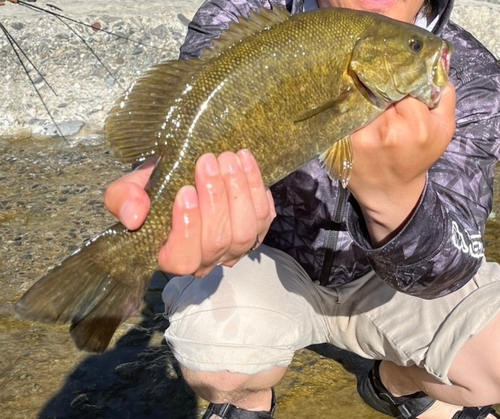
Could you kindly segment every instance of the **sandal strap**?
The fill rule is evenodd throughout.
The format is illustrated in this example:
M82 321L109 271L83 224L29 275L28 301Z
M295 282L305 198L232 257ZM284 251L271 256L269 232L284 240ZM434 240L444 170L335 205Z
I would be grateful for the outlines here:
M399 419L412 419L417 417L430 408L436 401L423 392L418 392L410 395L398 397L393 396L386 388L381 381L379 374L379 368L381 361L375 361L374 365L370 371L367 377L360 381L358 387L358 391L364 402L374 409L380 412Z
M272 391L271 410L267 411L250 411L243 409L238 408L231 404L218 404L210 403L207 410L204 415L202 419L208 419L214 414L218 416L223 419L272 419L276 409L276 402L274 389L271 389Z
M496 418L500 418L500 415L490 406L486 406L482 407L467 407L460 411L455 414L452 419L485 419L488 415L492 415Z

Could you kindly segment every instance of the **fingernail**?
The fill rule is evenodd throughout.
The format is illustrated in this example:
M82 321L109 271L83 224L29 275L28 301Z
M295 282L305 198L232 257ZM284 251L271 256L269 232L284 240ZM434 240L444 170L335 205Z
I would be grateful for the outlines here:
M237 172L239 168L239 164L238 160L234 154L232 153L225 153L220 156L219 157L220 168L222 173L227 175L231 175Z
M245 172L247 172L253 169L256 163L256 162L252 154L249 150L245 149L238 151L238 156L240 160L242 167Z
M137 228L136 224L139 217L137 210L137 207L134 202L130 201L126 201L122 207L119 216L120 220L127 228L132 229Z
M214 154L208 154L203 157L203 169L206 174L210 176L215 176L219 174L219 171L218 162Z
M182 203L184 208L187 209L192 209L198 207L198 197L197 192L195 188L191 186L183 186L179 192L181 195Z

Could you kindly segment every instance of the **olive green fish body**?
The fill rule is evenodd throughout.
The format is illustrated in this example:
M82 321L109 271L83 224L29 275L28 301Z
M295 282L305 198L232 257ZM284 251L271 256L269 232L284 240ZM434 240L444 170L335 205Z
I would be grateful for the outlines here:
M110 112L106 124L107 139L117 158L126 163L157 156L158 160L147 190L152 202L150 213L141 229L131 232L118 223L57 266L31 288L16 305L16 310L22 317L49 322L72 322L71 332L78 348L103 352L120 323L138 310L150 277L155 268L158 251L168 235L171 222L171 209L177 190L187 184L194 184L195 161L207 151L215 154L249 148L258 161L266 184L270 185L319 155L332 177L346 183L352 166L349 135L371 121L393 103L408 95L415 96L431 107L438 102L441 90L446 83L451 46L424 30L373 14L341 9L327 9L290 16L284 9L276 8L272 11L264 9L229 27L199 59L166 62L155 66L133 84Z

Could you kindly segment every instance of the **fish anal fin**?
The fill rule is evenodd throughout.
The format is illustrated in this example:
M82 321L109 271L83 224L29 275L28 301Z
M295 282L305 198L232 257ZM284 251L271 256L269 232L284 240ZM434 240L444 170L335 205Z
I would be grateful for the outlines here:
M332 180L336 180L340 181L343 187L346 188L352 173L353 163L353 154L350 136L345 136L334 144L320 156L321 161L323 162L328 173Z
M70 333L78 349L87 351L100 353L105 351L109 344L116 330L124 320L135 315L141 309L141 298L136 297L134 302L131 298L133 294L133 290L122 284L117 284L112 293L108 293L99 304L81 319L74 318L70 329Z
M72 324L70 329L70 333L78 349L90 352L101 353L105 351L109 344L116 330L121 323L121 319L117 318L94 318L90 317L83 320L81 322Z

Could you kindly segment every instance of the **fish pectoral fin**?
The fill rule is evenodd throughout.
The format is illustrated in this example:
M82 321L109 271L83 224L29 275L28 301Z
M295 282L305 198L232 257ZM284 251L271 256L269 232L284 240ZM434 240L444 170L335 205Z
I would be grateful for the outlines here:
M307 110L294 119L294 123L301 122L316 117L329 119L336 116L340 115L346 112L350 109L350 99L352 96L352 87L347 87L341 94L332 100L311 109Z
M353 154L350 136L347 136L334 143L330 148L320 155L320 159L325 166L325 168L328 172L331 179L340 181L343 187L346 188L352 173L353 163Z

